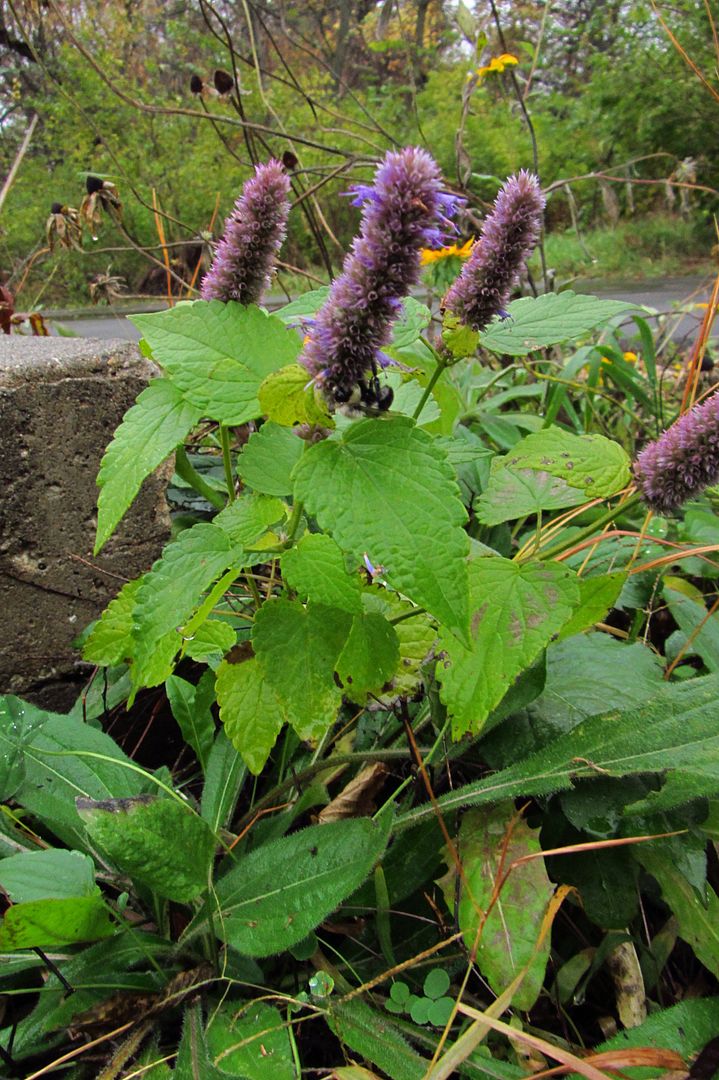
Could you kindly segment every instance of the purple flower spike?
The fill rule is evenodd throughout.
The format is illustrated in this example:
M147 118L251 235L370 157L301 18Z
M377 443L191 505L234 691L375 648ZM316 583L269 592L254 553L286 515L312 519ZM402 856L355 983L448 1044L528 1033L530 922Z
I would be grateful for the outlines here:
M290 180L281 163L273 159L256 168L254 176L247 180L231 214L226 220L224 234L218 244L212 266L202 281L201 295L204 300L238 301L245 305L259 302L263 291L269 284L275 260L286 234L286 223L290 208L288 200Z
M381 349L388 341L391 322L398 314L401 300L420 277L420 250L434 238L438 226L456 207L456 202L442 193L440 171L431 156L422 149L410 147L387 155L375 174L373 186L358 185L353 192L363 211L360 233L345 260L342 274L333 283L327 301L317 315L300 358L332 403L348 402L355 388L382 365Z
M515 176L510 177L500 190L493 209L485 220L479 239L461 273L444 298L443 307L477 332L483 330L496 315L506 315L505 309L513 289L539 237L545 200L536 176L523 170Z
M655 511L667 515L677 510L686 502L719 480L719 393L715 393L704 403L693 408L682 416L655 441L647 445L638 456L633 467L636 481L642 498Z

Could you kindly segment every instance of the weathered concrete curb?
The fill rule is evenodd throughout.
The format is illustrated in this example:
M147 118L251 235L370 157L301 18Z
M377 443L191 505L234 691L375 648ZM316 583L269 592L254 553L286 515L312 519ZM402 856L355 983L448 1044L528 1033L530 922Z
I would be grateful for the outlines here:
M125 582L149 567L168 537L170 521L164 495L169 469L147 480L128 516L97 559L92 556L96 519L96 479L101 457L125 411L157 371L130 342L66 338L39 338L0 335L0 660L0 692L19 694L58 712L70 706L89 668L81 663L71 641L99 613Z

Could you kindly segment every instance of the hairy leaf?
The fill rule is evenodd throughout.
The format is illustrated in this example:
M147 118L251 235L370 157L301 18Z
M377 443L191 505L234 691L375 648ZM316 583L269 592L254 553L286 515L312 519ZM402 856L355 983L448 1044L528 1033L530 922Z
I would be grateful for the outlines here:
M261 672L281 703L285 716L303 739L319 738L333 720L341 700L341 692L334 680L335 667L350 630L352 618L346 611L311 603L305 606L296 601L280 598L264 604L256 614L253 629L253 644Z
M499 354L522 356L540 348L581 337L600 324L631 309L635 305L622 301L598 298L590 295L576 294L569 289L559 293L548 293L537 298L525 297L511 302L508 307L509 318L498 319L480 335L481 346Z
M214 854L216 842L206 823L188 807L170 798L147 796L134 798L98 801L78 798L76 803L78 812L92 840L122 872L166 898L182 902L191 902L207 887L208 871Z
M463 806L493 803L501 799L548 794L569 788L575 781L603 774L617 777L652 773L665 773L664 784L649 807L643 803L634 804L628 810L645 813L654 808L668 809L694 798L719 793L719 736L716 725L716 698L719 691L719 676L712 675L682 683L666 685L647 705L623 712L617 711L590 718L536 753L490 777L455 790L437 800L440 809L446 812ZM405 813L399 820L399 827L409 827L437 812L430 804Z
M426 608L451 631L466 640L468 618L466 557L469 542L463 527L466 515L450 465L428 435L403 416L384 420L369 419L351 425L340 441L328 440L308 448L295 470L295 494L339 544L358 561L366 552L374 565L381 564L387 581L422 607Z
M206 1032L206 1042L209 1053L220 1075L232 1078L250 1077L254 1080L297 1080L287 1024L279 1010L262 1001L252 1001L239 1008L236 1003L229 1001L213 1011Z
M567 568L552 563L519 563L498 557L474 559L469 567L472 616L472 645L467 649L444 629L440 633L440 644L447 656L437 664L437 678L441 685L441 697L453 719L453 737L458 738L468 731L478 732L491 711L500 701L516 677L531 665L541 650L568 619L578 599L578 590L575 577Z
M569 486L580 489L588 498L597 497L605 498L615 494L627 485L630 476L628 455L619 444L601 435L575 435L556 427L551 427L527 436L514 446L507 456L507 465L513 469L530 469L539 470L564 480Z
M474 947L481 926L477 965L496 993L500 994L525 966L529 965L526 975L512 1000L516 1008L530 1010L541 992L550 950L549 934L535 955L535 948L541 925L554 888L549 880L542 858L534 858L513 868L502 885L496 903L489 909L497 883L516 859L541 853L538 830L530 828L523 819L518 819L512 802L502 804L489 811L469 811L462 819L457 846L464 875L459 886L459 923L468 950ZM439 882L450 912L455 908L457 869L447 851L444 857L450 870Z
M265 678L256 659L252 658L238 663L228 659L219 664L216 679L217 697L220 715L226 734L253 774L260 774L274 745L284 720L285 714L276 694Z
M269 420L259 431L252 434L238 459L237 471L242 480L255 491L273 496L284 496L292 493L293 485L289 475L303 453L305 443L293 431Z
M295 547L284 553L281 560L282 573L287 585L303 599L338 608L355 614L362 610L360 578L358 574L350 575L347 570L343 554L331 537L317 533L304 536Z
M614 1051L631 1053L632 1049L650 1047L676 1051L688 1061L702 1050L716 1035L716 1018L719 1013L719 997L686 999L675 1005L654 1012L639 1026L630 1030L622 1030L595 1048L595 1054ZM623 1067L622 1072L632 1080L656 1080L658 1070L654 1067ZM579 1074L571 1073L569 1080L580 1080Z
M430 1062L418 1054L407 1042L388 1017L371 1008L363 1000L355 999L350 1002L333 1004L328 1015L328 1024L339 1040L354 1053L371 1062L394 1080L422 1080L428 1073Z
M187 1007L183 1019L182 1032L172 1077L172 1080L224 1080L225 1075L211 1063L201 1002L198 1000Z
M354 819L310 827L256 849L233 866L217 880L215 894L219 909L215 924L223 940L246 956L261 957L280 952L299 942L361 884L383 852L387 842L389 821L382 825L366 819ZM207 912L201 912L187 932L196 932L206 924Z
M166 311L131 317L151 347L155 359L165 370L186 399L204 414L229 425L242 424L258 416L261 412L257 395L261 383L269 373L294 362L301 347L300 336L254 305L245 306L235 302L199 301L179 303Z
M102 459L97 482L101 490L98 499L98 520L95 550L96 555L111 535L138 492L143 481L183 440L202 415L201 409L186 399L179 388L166 379L154 379L139 396L136 403L125 415Z

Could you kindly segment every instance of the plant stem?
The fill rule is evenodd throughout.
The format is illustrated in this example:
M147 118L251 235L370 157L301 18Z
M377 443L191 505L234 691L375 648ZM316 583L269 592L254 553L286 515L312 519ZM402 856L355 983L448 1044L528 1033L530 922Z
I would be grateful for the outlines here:
M199 494L218 509L223 509L225 505L225 500L222 495L209 485L192 465L183 446L177 446L175 460L175 470L178 476L187 483Z
M257 584L251 571L248 571L243 575L258 610L262 605L262 601Z
M235 501L235 483L232 465L229 430L226 425L220 423L220 438L221 442L226 483L228 490L228 503Z
M538 558L543 561L553 559L577 544L597 533L606 525L610 524L621 514L637 505L641 499L640 493L634 493L613 508L607 511L592 523L570 537L547 549L538 553Z
M300 524L301 519L304 508L304 503L300 500L296 500L293 506L292 513L288 524L287 533L287 539L284 546L291 547L294 541L295 536Z
M421 340L433 353L436 363L436 368L432 374L420 400L413 414L414 420L418 419L434 388L437 382L448 365L448 359L439 353L423 336Z

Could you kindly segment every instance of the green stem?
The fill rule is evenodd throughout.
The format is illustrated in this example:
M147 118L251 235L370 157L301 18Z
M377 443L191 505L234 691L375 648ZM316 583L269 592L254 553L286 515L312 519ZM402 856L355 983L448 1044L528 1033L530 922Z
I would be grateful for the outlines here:
M592 523L563 541L538 553L538 558L543 561L553 559L576 545L598 533L604 526L610 524L621 514L637 505L641 500L639 493L634 493L615 507L607 511Z
M243 576L252 596L257 608L259 609L263 602L255 579L251 571L247 571Z
M222 495L210 486L190 463L184 446L179 446L176 450L175 469L177 475L187 483L212 505L219 509L223 509L225 505L225 500Z
M392 618L388 620L391 625L395 626L406 620L426 613L426 609L419 607L403 614Z
M432 374L420 400L413 414L413 418L417 420L421 414L423 409L429 398L437 382L448 365L448 358L442 355L433 347L429 341L422 337L422 343L431 350L436 362L436 367Z
M284 546L291 547L300 524L301 519L304 508L304 503L300 500L296 500L293 506L292 512L287 529L287 539Z
M222 449L225 476L228 492L228 504L236 500L234 475L232 465L229 430L224 424L220 424L220 437Z

